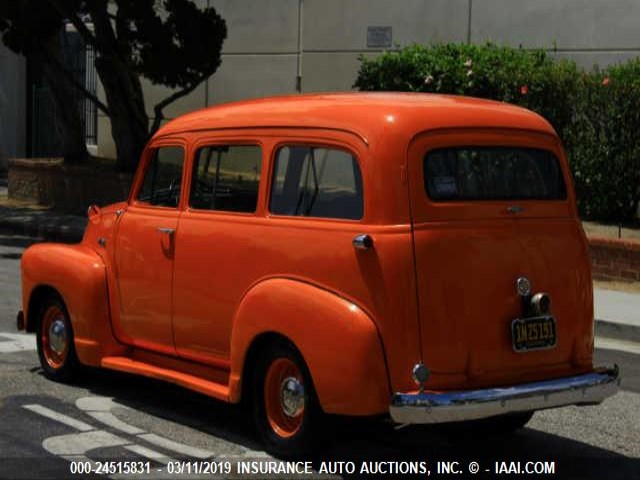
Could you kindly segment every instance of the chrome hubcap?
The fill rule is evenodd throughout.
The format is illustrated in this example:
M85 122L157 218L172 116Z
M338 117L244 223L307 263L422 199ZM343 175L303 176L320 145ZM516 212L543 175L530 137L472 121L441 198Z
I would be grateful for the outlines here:
M281 387L281 392L280 397L282 409L285 414L290 417L296 417L304 410L304 386L296 377L288 377L283 380Z
M49 331L49 345L52 351L59 355L63 353L66 347L67 343L67 336L66 331L65 324L63 319L55 319L51 324Z

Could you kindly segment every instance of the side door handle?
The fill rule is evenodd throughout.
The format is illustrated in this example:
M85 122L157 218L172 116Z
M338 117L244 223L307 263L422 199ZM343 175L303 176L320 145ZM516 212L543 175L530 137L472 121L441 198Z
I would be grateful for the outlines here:
M157 230L161 233L171 236L175 233L175 229L174 228L166 227L157 227Z
M373 247L373 241L372 237L367 234L361 234L354 237L352 241L354 247L359 250L367 250Z

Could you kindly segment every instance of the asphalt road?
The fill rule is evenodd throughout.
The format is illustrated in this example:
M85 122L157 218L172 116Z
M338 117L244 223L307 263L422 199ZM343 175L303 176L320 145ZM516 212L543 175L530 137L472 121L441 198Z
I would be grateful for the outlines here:
M164 383L113 372L92 372L76 385L62 385L46 380L40 372L33 336L15 335L15 316L20 303L19 259L27 240L0 235L0 478L89 478L69 471L72 462L85 460L146 461L153 457L151 473L154 478L181 478L185 475L165 473L171 459L191 461L214 458L222 468L232 461L231 478L262 478L258 475L235 474L238 462L271 460L256 441L246 411ZM640 355L614 350L597 350L596 357L599 364L620 364L623 376L622 391L599 406L562 408L537 413L526 428L506 438L463 428L408 427L397 429L384 421L331 419L325 448L312 461L317 472L324 462L353 462L358 473L364 461L426 461L433 476L446 477L438 474L436 461L460 462L451 466L466 473L455 478L484 478L482 474L488 468L487 478L523 478L516 475L494 475L496 461L528 460L554 462L555 474L544 478L609 479L640 479ZM478 461L482 472L476 475L466 474L471 461ZM144 478L136 475L114 474L111 478ZM328 477L317 473L296 478ZM388 475L384 478L404 478L399 475ZM324 464L338 469L340 464ZM345 478L360 476L346 473Z

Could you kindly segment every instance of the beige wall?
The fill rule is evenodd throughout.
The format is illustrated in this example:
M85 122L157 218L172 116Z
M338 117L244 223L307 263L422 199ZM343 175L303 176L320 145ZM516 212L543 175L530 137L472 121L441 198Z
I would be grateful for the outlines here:
M196 0L201 6L212 5L226 19L229 32L223 51L223 62L217 73L192 93L166 109L165 114L170 118L195 109L228 101L287 93L350 90L356 78L360 55L375 56L381 49L367 47L367 26L391 27L394 45L401 46L413 43L450 42L482 42L489 41L517 46L548 48L555 56L571 58L588 69L595 63L604 66L640 55L640 3L635 0L538 0L534 1L514 0ZM98 134L99 154L109 156L115 154L108 119L100 117ZM147 106L150 114L154 103L171 93L162 87L145 85Z

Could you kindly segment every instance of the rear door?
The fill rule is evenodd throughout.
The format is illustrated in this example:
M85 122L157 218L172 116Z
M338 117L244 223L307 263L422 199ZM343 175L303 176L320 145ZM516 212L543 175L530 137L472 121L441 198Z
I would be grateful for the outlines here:
M509 130L479 130L452 130L420 135L411 144L408 158L423 359L432 372L431 387L452 388L514 383L572 371L590 355L592 308L590 276L583 233L577 219L570 179L557 138L546 134ZM554 348L516 352L512 342L511 326L514 319L525 316L523 304L514 284L519 277L526 277L532 283L533 293L544 292L551 296L557 342Z

